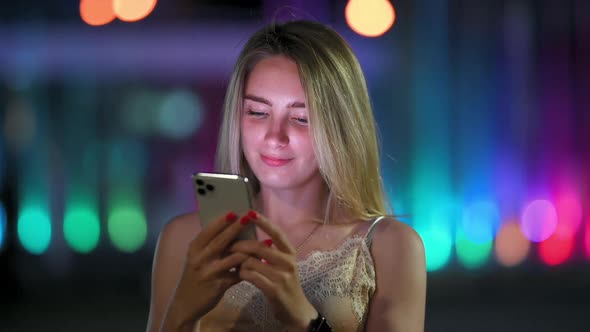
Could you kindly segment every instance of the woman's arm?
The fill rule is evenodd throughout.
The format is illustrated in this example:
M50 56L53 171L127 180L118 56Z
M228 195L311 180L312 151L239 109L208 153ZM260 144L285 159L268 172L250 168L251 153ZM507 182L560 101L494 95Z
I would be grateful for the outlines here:
M164 227L159 237L154 257L152 270L151 293L150 309L147 327L147 332L157 332L159 331L170 301L182 272L188 246L190 242L200 231L200 226L196 214L176 217Z
M366 331L424 332L426 290L426 275L424 247L420 236L409 226L398 221L388 220L379 223L373 237L371 252L375 266L376 276L376 290L370 302Z

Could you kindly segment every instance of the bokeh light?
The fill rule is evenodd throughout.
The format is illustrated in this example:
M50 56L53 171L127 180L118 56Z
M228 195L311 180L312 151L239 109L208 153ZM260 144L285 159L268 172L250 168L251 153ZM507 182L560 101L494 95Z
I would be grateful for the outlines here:
M159 93L143 89L128 94L123 100L120 110L121 120L127 129L135 134L145 136L154 134L158 127L158 114L160 111L163 98Z
M28 207L25 207L20 211L17 223L17 232L19 240L23 247L30 253L39 255L45 252L49 246L51 241L52 233L50 217L48 211L38 206L32 206Z
M121 20L124 21L131 22L140 20L148 16L154 9L157 3L157 0L113 0L113 7L115 15Z
M428 272L439 270L445 266L449 261L452 249L452 238L448 229L433 227L429 229L419 230L418 231L424 243L426 259L426 267Z
M386 0L350 0L346 6L345 11L346 20L351 29L360 35L368 37L377 37L383 34L389 30L395 21L396 15L394 8L390 1Z
M492 241L490 240L486 242L479 242L473 241L462 232L460 230L456 237L456 250L459 261L467 268L472 269L478 268L486 263L492 250Z
M526 238L522 232L518 222L506 222L500 227L495 240L495 251L496 259L502 266L510 267L518 265L524 261L528 255L531 247L531 242Z
M562 224L558 224L555 232L550 237L539 244L539 254L541 259L545 264L553 266L554 265L558 265L563 263L572 255L574 243L574 236L566 231L560 231L559 228L568 227Z
M579 228L583 218L582 211L582 207L579 200L575 194L567 194L559 195L555 202L558 219L558 223L559 227L556 228L556 232L560 233L560 236L565 237L570 237L576 234Z
M587 258L590 259L590 214L586 219L585 226L584 243L584 247L586 255Z
M192 135L200 128L203 115L202 104L199 98L191 92L186 90L179 90L171 93L165 97L161 104L159 111L158 120L160 132L164 136L176 139L184 139Z
M89 25L94 26L99 26L107 24L111 22L115 19L115 15L113 5L113 0L80 0L80 15L83 21Z
M77 252L82 253L89 253L97 247L100 234L100 225L98 216L96 210L81 206L74 206L66 210L63 229L65 238L70 247Z
M0 201L0 251L4 246L6 235L6 223L7 225L6 218L6 212L3 201Z
M108 220L108 234L114 246L119 250L128 253L132 253L137 251L144 245L147 234L147 228L146 219L144 213L140 208L132 206L121 206L123 207L114 208L109 215Z
M534 242L540 242L545 240L553 234L556 228L558 220L557 213L552 203L546 200L535 200L526 206L522 214L521 221L521 227L524 235L530 240Z
M482 244L486 244L492 241L500 225L500 215L499 210L495 204L489 201L479 201L467 207L464 213L462 221L462 231L465 237L472 242Z

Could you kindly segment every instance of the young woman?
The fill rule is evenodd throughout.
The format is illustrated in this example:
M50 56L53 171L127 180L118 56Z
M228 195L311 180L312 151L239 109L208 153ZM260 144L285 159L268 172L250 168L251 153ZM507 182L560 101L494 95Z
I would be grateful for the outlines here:
M412 228L387 215L379 167L378 146L373 115L362 70L350 47L334 30L315 22L296 21L283 24L272 24L255 33L246 44L237 61L227 93L217 155L217 172L246 175L251 181L256 209L242 217L231 212L202 229L196 213L180 216L169 222L161 232L154 259L152 282L152 294L148 331L423 331L425 308L426 278L424 251L421 239ZM232 241L246 223L255 223L259 241Z

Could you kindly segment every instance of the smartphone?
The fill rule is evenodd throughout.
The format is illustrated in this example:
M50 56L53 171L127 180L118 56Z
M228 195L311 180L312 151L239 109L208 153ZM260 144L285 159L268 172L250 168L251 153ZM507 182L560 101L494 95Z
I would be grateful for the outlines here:
M241 217L253 208L248 182L248 178L237 175L216 173L204 173L200 172L192 175L192 179L199 208L199 213L200 221L203 227L232 211ZM254 224L247 224L237 237L236 240L256 240L256 229Z

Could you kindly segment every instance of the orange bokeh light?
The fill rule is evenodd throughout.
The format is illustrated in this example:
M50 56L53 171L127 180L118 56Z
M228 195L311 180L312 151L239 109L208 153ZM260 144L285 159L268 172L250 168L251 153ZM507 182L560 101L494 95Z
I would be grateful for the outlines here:
M80 15L83 21L88 24L94 26L99 26L104 25L109 23L115 19L115 14L113 10L113 4L112 0L80 0Z
M369 37L376 37L381 35L388 31L395 21L396 15L393 5L387 0L350 0L345 9L345 16L348 24L352 30L361 35Z
M130 22L137 21L142 19L148 16L154 9L157 3L157 0L112 0L115 14L120 20Z
M531 245L530 241L525 237L520 228L518 222L503 223L496 236L495 245L495 253L497 261L504 266L514 266L519 264L525 260L529 252Z

